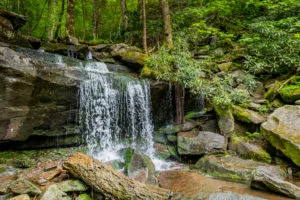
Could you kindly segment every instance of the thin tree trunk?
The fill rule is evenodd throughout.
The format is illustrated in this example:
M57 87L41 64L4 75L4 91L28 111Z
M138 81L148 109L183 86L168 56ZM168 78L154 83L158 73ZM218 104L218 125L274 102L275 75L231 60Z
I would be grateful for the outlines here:
M65 0L62 0L61 5L61 10L60 10L58 22L54 36L54 38L58 38L59 34L61 30L62 22L64 13L65 5Z
M68 0L67 13L66 26L66 30L67 36L75 36L75 14L74 16L75 12L75 0Z
M55 9L55 0L48 0L48 12L47 19L49 20L47 26L47 38L50 40L54 39L53 38L53 31L55 23L55 14L54 16L55 12L54 13Z
M142 11L143 27L143 47L145 54L148 54L147 41L147 31L146 16L146 0L142 0Z
M170 17L170 13L169 9L168 0L160 0L160 4L162 12L163 19L164 31L164 36L166 45L170 48L173 48L172 31L172 29Z
M128 24L127 9L126 0L121 0L121 13L123 21L123 26L126 32L127 26L128 28Z
M184 87L176 83L175 86L175 98L176 112L175 123L178 124L183 124L184 122L184 107L185 91Z
M83 25L84 31L83 40L85 40L86 36L86 15L85 4L85 0L82 0L81 3L82 3L82 7L83 19Z
M99 2L98 0L93 0L93 29L92 27L93 38L95 41L98 37L98 28L99 12L98 14L99 8L98 10L99 4L98 6Z

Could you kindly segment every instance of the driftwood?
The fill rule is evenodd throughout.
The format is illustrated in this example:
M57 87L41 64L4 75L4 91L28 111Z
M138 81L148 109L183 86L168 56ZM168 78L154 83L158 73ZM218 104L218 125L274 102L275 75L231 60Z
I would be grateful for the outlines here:
M136 200L140 199L147 200L162 200L171 198L171 191L154 186L141 183L127 177L121 173L116 171L111 167L101 163L101 162L81 153L78 153L73 156L69 158L69 160L65 162L64 167L66 169L74 176L79 178L96 191L101 193L107 197L111 199L116 199L120 200L127 199L132 199Z

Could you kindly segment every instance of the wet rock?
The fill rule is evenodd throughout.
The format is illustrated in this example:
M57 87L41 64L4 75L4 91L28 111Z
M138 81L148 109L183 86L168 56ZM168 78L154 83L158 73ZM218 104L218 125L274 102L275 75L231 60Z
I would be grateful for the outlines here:
M11 200L30 200L30 198L28 194L22 194L24 195L19 195L15 197L8 199Z
M206 131L211 132L218 133L218 128L217 121L214 119L210 120L209 120L204 123L206 124L201 125L201 131Z
M184 132L178 133L178 140L177 144L178 148L178 151L180 155L198 155L209 154L224 153L225 143L225 141L224 136L222 136L218 134L210 132L205 132L202 131L198 132Z
M143 154L137 153L132 149L131 150L130 148L126 150L125 155L126 155L125 162L125 172L128 176L128 177L138 181L142 183L155 184L155 167L151 159L147 156Z
M22 178L20 178L15 181L14 181L9 185L9 189L14 193L19 194L30 194L34 195L42 193L41 192L41 190L36 186L27 180Z
M77 103L78 85L83 76L82 72L74 70L62 65L53 65L33 60L17 53L9 48L4 47L0 47L0 60L4 61L0 63L0 92L1 100L0 109L3 114L0 117L0 141L21 141L25 140L37 130L61 130L64 134L67 130L62 128L68 124L75 123ZM1 148L11 148L14 146L10 143L8 144L1 144ZM55 142L55 138L51 138L52 142ZM15 147L20 147L20 144L16 144ZM41 139L38 143L42 143Z
M158 157L164 160L169 159L167 158L171 157L171 155L169 151L168 150L167 145L166 145L159 143L155 143L154 146L156 153Z
M40 200L51 200L49 199L58 200L70 200L73 198L68 197L66 193L60 190L57 185L53 184L55 185L52 185L48 186L42 194L41 193Z
M300 199L300 188L286 181L284 181L285 175L285 174L282 170L277 167L273 166L269 167L264 167L262 166L257 168L253 174L253 177L251 181L251 187L254 188L262 190L270 191L274 192L293 198Z
M0 195L0 200L9 200L9 199L14 197L15 195L11 193L3 195Z
M57 184L57 186L61 191L66 192L84 192L88 190L89 189L87 185L86 185L82 182L78 180L67 180Z
M232 136L231 139L231 141L229 145L229 149L235 152L241 157L245 159L253 159L255 160L264 162L269 163L271 162L271 156L262 148L256 145L243 141L241 138Z
M251 160L247 160L234 156L218 156L210 155L208 156L204 156L203 158L199 159L197 163L195 164L195 168L200 170L200 171L209 175L215 177L223 179L244 182L249 182L251 179L253 171L259 166L266 166L267 164Z
M260 124L262 123L267 119L264 116L254 111L240 107L241 106L233 106L233 115L236 117L234 118L243 122L256 124Z
M263 99L265 91L264 84L262 82L256 81L256 85L254 90L252 91L250 91L251 96L257 99Z
M293 106L287 105L277 109L269 116L267 121L261 125L261 131L264 136L269 143L277 149L281 151L284 155L291 159L297 166L300 166L300 156L299 158L300 150L300 119L299 115L300 111L300 106Z
M31 45L33 49L39 49L41 46L41 40L42 39L31 36L24 36Z

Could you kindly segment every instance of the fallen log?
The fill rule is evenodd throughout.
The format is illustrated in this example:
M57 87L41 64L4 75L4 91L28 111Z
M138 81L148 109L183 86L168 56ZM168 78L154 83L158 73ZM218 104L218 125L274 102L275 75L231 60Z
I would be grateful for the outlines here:
M116 171L111 167L107 165L103 164L99 161L81 153L77 153L71 157L64 164L64 168L70 172L75 177L79 178L96 191L101 193L108 198L121 200L125 199L144 200L166 200L171 198L171 191L154 186L141 183L127 177L121 173Z

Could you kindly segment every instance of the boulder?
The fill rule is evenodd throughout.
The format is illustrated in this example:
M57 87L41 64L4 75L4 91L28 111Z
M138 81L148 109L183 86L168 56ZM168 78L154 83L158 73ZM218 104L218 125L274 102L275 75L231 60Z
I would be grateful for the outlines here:
M251 187L256 189L275 192L292 198L299 199L300 199L300 188L290 182L284 181L285 175L285 174L282 170L277 167L273 166L265 167L267 166L259 166L255 171L252 178L251 183Z
M300 166L300 156L299 158L300 150L300 106L296 106L286 105L275 110L268 118L266 122L261 125L261 132L269 143L277 149L281 151L284 155L291 159L297 166Z
M229 145L229 149L235 152L241 157L245 159L253 159L255 160L264 162L269 163L271 162L271 157L264 149L259 146L243 141L241 138L232 136L231 139L231 141Z
M12 182L9 186L9 190L16 194L29 194L33 195L40 194L41 192L41 190L36 186L27 180L22 178L20 178L15 181Z
M300 100L296 100L298 101L295 101L295 105L300 105Z
M233 108L233 114L236 120L237 120L248 123L257 124L257 125L262 123L267 119L264 116L254 111L247 109L243 108L239 106L234 105Z
M284 103L288 104L292 104L296 102L296 101L300 99L300 85L288 85L284 87L279 91L280 96Z
M161 127L157 132L156 130L156 134L167 134L165 135L171 134L175 134L181 132L189 131L196 127L197 124L190 122L185 122L187 123L176 125L168 125L164 127Z
M30 198L28 194L22 194L24 195L19 195L9 199L10 200L30 200Z
M171 158L171 155L168 149L167 145L166 145L159 143L155 143L154 146L154 148L156 152L156 154L160 159L165 160L169 158L170 156Z
M67 180L62 182L61 182L57 184L57 186L61 191L66 192L84 192L88 190L89 188L84 183L79 180Z
M64 192L59 189L57 185L53 184L53 185L48 186L45 190L40 196L39 200L51 200L49 199L58 200L71 200L72 198L66 195L68 194Z
M234 118L232 112L232 110L228 108L223 108L217 105L213 105L215 111L217 115L218 122L218 126L220 130L220 133L226 137L228 137L234 130Z
M110 53L114 59L118 60L127 65L139 71L141 71L141 70L144 65L147 58L147 55L141 52L138 48L126 45L127 44L120 43L122 44L116 44L111 46L110 49Z
M77 102L78 88L80 81L86 76L78 69L71 69L67 66L51 64L33 60L17 53L9 48L4 47L0 47L0 110L2 114L0 117L0 141L22 141L40 130L47 132L49 131L60 130L62 135L69 130L63 127L76 124ZM9 143L9 145L1 144L1 148L12 148L13 145ZM48 141L55 141L52 136ZM37 143L43 143L42 139ZM15 146L21 146L19 144Z
M2 17L8 20L12 25L14 30L16 31L20 29L20 28L26 24L26 20L25 16L16 14L16 13L11 12L0 8L0 17Z
M2 194L6 194L9 192L9 188L8 190L10 184L16 179L16 176L7 174L5 175L1 175L0 178L0 195Z
M210 155L202 157L195 165L195 168L208 175L218 178L242 182L250 182L252 175L253 171L259 166L266 166L267 164L251 160L247 160L234 156L221 156Z
M125 172L128 176L128 177L138 181L142 183L155 184L155 167L152 161L149 157L145 155L140 153L136 153L133 149L130 148L126 150L125 155L126 155L125 160Z
M209 154L224 153L225 147L225 141L224 136L215 133L209 132L199 131L201 132L184 132L178 133L178 139L177 143L178 151L180 155L200 155Z

